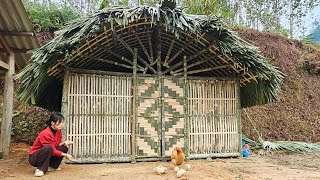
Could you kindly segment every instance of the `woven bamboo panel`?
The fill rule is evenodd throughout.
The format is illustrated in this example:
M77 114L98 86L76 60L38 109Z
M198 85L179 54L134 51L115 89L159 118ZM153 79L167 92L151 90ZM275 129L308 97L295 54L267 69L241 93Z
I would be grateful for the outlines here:
M66 133L67 139L74 141L74 145L70 149L70 153L79 159L91 158L91 162L100 162L101 159L116 161L125 157L130 157L131 149L130 145L131 129L130 119L132 112L132 90L131 92L132 81L131 77L85 74L81 74L71 73L69 77L67 114L66 125Z
M137 94L137 117L136 124L137 122L136 141L136 153L138 157L159 157L161 154L161 146L159 130L160 130L160 116L159 101L160 95L159 86L159 82L157 78L147 77L138 77Z
M240 134L238 128L237 102L238 104L237 95L237 83L233 81L203 80L189 80L187 88L188 92L189 137L190 155L195 155L193 156L208 154L229 154L239 153L239 144L240 146L239 138Z
M164 122L164 142L165 156L170 156L173 149L178 146L184 149L184 90L183 88L184 84L183 80L179 79L174 79L164 78L163 81L163 92L162 90L163 96L163 115L162 115Z

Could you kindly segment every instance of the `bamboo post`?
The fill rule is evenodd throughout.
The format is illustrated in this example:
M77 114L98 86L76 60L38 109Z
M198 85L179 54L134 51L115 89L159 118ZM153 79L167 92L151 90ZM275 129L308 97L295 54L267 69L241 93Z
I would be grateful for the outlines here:
M134 48L133 68L133 82L132 86L133 90L132 109L132 120L131 125L132 129L131 134L131 161L132 163L136 163L136 139L135 135L136 131L136 119L137 111L136 113L137 101L137 56L138 52L137 48Z
M66 136L68 135L67 132L67 128L69 128L69 123L70 125L69 119L68 102L69 104L68 100L69 82L69 76L70 72L67 68L65 71L65 72L63 84L62 101L61 108L61 112L64 116L65 120L67 127L65 125L62 129L62 133L64 134L63 139L63 141L67 139Z
M159 108L160 112L159 115L159 120L161 123L159 137L160 135L159 139L161 139L161 160L164 161L165 161L165 125L164 112L163 114L164 109L163 104L164 106L163 92L163 88L164 84L163 83L163 79L161 69L161 62L159 58L161 58L161 51L158 51L157 64L158 77L159 85L159 94L160 92L159 101Z
M241 156L242 152L242 136L241 119L241 101L240 96L241 98L240 85L240 80L238 80L236 84L236 102L237 100L236 107L237 111L238 125L237 123L238 128L239 142L238 141L239 145L239 152Z
M187 80L187 57L185 56L183 57L184 77L184 123L185 129L184 127L185 141L185 153L189 162L190 158L190 154L189 139L189 120L188 103L188 98L187 85L188 87Z
M159 25L157 31L156 29L157 35L157 40L156 38L157 48L157 60L156 58L157 64L157 72L158 76L159 86L158 85L160 95L159 98L159 109L160 111L159 116L160 126L162 128L159 128L160 132L158 135L160 136L159 139L161 139L161 148L160 146L161 152L161 159L162 161L166 161L165 156L165 125L164 106L164 95L163 91L164 91L163 85L164 87L163 73L161 69L161 28Z
M13 52L9 52L9 56L8 61L9 68L6 72L5 75L4 92L3 99L4 97L3 108L2 121L1 125L0 146L0 152L2 151L4 156L5 156L9 155L10 149L11 134L12 122L13 101L14 85L13 78L15 71L15 56Z

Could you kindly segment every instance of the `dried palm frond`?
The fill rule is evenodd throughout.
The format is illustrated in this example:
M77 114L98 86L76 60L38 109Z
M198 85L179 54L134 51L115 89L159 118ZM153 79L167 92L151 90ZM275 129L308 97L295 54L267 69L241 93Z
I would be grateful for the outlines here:
M236 33L229 30L220 19L212 16L192 15L184 13L182 8L178 8L160 7L159 5L155 7L144 6L131 8L125 7L112 7L84 17L72 21L57 33L57 37L34 52L29 63L17 76L21 82L20 87L17 92L17 97L22 101L44 107L50 109L59 109L61 104L62 88L62 82L54 77L48 77L48 70L53 67L58 63L75 55L76 49L80 47L89 39L101 33L104 26L114 30L115 26L120 25L125 27L139 19L144 19L150 22L151 26L160 22L166 24L165 31L174 34L178 39L182 32L197 34L194 38L199 38L201 34L205 34L204 38L210 42L216 42L218 46L220 55L227 55L231 57L233 63L242 67L245 71L235 75L241 78L245 74L249 74L255 78L241 87L241 106L246 107L254 105L267 103L275 100L279 91L280 91L283 79L283 74L276 68L269 64L268 60L259 54L258 50L240 38Z
M266 141L258 142L248 139L250 138L243 137L243 139L246 143L250 145L250 149L252 150L256 150L263 149L270 151L281 151L305 153L305 152L310 153L320 153L320 144L318 143L312 143L293 141L274 141L276 142Z

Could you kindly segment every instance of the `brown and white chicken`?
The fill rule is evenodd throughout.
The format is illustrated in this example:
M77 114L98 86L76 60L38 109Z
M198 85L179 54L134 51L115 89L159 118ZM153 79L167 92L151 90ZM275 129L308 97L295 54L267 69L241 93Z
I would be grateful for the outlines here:
M183 163L185 159L185 155L180 147L175 147L173 151L172 150L171 159L173 160L171 160L174 165L179 166Z

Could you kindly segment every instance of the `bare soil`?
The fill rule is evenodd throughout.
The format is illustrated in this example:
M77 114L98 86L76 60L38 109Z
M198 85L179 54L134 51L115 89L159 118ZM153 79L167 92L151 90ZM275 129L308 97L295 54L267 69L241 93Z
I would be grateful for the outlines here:
M165 179L235 179L239 180L244 179L248 179L252 180L257 179L279 179L283 180L288 179L295 179L299 180L308 179L320 179L320 156L315 154L297 154L275 153L267 153L263 155L253 155L248 158L236 158L214 159L210 161L205 159L201 160L193 160L186 162L193 167L181 178L177 178L174 170L174 166L169 162L139 162L134 164L128 163L98 164L61 164L62 171L48 172L44 177L46 179L110 179L114 180L123 179L153 179L151 180ZM35 168L29 165L27 160L29 145L18 143L12 143L12 152L8 158L0 160L0 175L1 179L40 179L33 176ZM158 175L153 169L160 165L167 167L168 169L167 173L163 175Z

